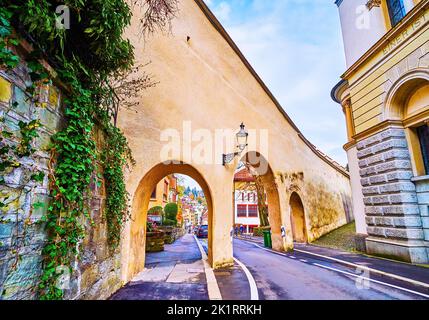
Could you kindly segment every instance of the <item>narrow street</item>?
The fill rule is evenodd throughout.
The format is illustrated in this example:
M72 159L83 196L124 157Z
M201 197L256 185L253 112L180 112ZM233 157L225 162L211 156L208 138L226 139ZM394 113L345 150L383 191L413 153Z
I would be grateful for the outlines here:
M268 250L255 243L234 239L234 257L247 268L255 282L259 300L404 300L427 299L429 292L423 288L418 288L410 284L357 270L326 259L301 252L295 251L291 253L279 253ZM206 276L201 253L193 235L187 234L173 244L165 246L165 251L157 253L148 253L147 258L146 269L110 298L114 300L209 300ZM234 267L220 270L215 270L214 274L223 300L247 300L251 298L250 281L246 276L243 267L236 261ZM207 239L198 239L203 248L207 251ZM367 258L367 261L379 261L379 259ZM366 280L362 276L371 280Z
M282 255L270 252L258 247L252 243L234 239L234 256L247 266L255 279L258 289L260 300L362 300L389 300L396 299L407 300L424 299L424 297L381 284L373 282L366 283L361 279L357 277L363 273L322 259L316 259L308 255L296 252ZM370 279L395 285L393 281L371 275Z

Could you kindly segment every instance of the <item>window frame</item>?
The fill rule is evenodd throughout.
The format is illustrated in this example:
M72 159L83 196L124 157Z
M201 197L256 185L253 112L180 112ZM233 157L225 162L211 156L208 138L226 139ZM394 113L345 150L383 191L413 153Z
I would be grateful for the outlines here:
M256 204L249 204L247 209L248 213L247 214L249 218L257 218L259 215L258 209L258 205ZM250 212L250 208L255 208L256 215L251 215Z
M246 218L248 216L247 205L245 204L237 204L236 212L237 216L237 218ZM240 215L240 211L239 208L242 209L244 208L244 215Z
M391 27L393 28L400 23L407 14L406 8L404 2L404 0L387 0L385 1L386 5L387 15L388 15ZM394 12L395 8L393 6L393 2L399 2L399 11ZM397 16L398 14L402 14L402 15L399 19Z

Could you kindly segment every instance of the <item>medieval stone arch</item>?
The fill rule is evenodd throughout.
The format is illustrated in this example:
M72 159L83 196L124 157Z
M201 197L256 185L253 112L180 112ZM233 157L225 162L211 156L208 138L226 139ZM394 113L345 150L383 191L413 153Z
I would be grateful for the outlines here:
M291 222L292 228L293 240L297 242L304 243L308 241L307 232L307 227L306 222L307 220L305 216L305 212L303 203L298 193L294 191L291 195L289 202Z
M193 166L183 162L177 161L172 161L168 163L160 163L151 168L141 180L135 193L133 198L131 212L131 221L128 229L124 231L128 240L123 246L122 250L123 254L122 261L122 265L124 277L129 280L144 269L145 263L145 248L146 234L147 212L152 191L158 182L166 176L175 173L187 175L193 179L199 184L203 191L207 200L209 227L208 250L209 260L211 259L212 253L212 226L214 205L211 191L208 184L201 173Z
M249 167L252 175L260 177L266 193L268 206L269 215L268 216L272 234L272 245L274 250L285 251L284 241L281 234L282 218L282 213L278 188L278 184L276 182L275 176L271 167L266 157L257 151L248 151L240 160Z

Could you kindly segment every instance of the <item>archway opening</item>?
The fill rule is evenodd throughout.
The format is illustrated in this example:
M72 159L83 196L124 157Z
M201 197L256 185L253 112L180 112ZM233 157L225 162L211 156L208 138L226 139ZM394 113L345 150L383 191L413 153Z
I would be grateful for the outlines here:
M176 248L170 251L175 252L172 257L168 252L171 245L185 244L198 248L197 244L193 238L197 226L204 225L204 234L200 235L206 239L204 244L210 263L212 255L212 230L213 208L211 193L205 180L199 172L192 166L181 162L176 162L168 164L158 164L147 173L141 181L134 195L132 206L132 213L130 225L128 232L128 241L124 241L123 254L123 266L127 282L144 270L146 263L150 264L166 262L193 260L193 256L200 258L198 251L189 252L189 248ZM151 254L154 252L162 252L162 254Z
M233 207L233 218L234 232L237 236L246 235L261 237L263 230L271 230L272 248L279 251L284 251L284 243L281 231L281 214L278 190L272 170L266 158L258 152L252 151L245 154L239 162L234 174Z
M290 198L290 203L291 221L293 238L294 242L305 243L308 241L307 235L305 215L304 208L301 199L297 193L293 192Z

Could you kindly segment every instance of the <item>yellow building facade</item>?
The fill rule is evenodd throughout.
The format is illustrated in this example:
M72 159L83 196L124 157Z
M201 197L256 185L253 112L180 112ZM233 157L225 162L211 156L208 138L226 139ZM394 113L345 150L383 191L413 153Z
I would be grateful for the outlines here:
M357 224L357 232L366 236L366 249L368 253L377 254L415 263L429 263L429 217L428 213L429 197L429 132L427 124L429 117L429 0L390 0L366 1L344 0L336 2L339 9L347 66L341 80L332 91L332 98L341 104L346 119L348 138L345 148L349 160L354 212Z

